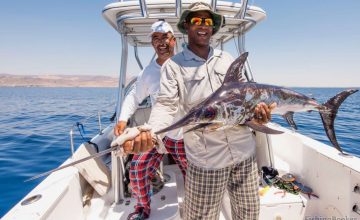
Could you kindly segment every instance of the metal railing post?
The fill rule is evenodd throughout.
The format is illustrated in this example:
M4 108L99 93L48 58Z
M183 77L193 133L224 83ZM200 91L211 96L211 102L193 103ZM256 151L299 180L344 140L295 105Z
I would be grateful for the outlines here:
M214 12L216 12L217 0L211 0L211 6Z
M157 55L158 54L154 53L149 63L153 62L155 59Z
M116 204L124 202L124 189L123 176L124 174L122 170L121 166L123 166L123 158L117 156L114 150L111 155L112 163L112 183L114 195L114 201ZM125 91L125 85L127 65L128 51L127 37L122 33L121 36L122 48L121 63L118 89L118 93L116 109L116 122L118 122L119 117L123 99ZM121 24L118 24L118 25L120 29Z
M112 169L112 183L114 195L114 200L115 204L119 204L123 203L125 197L124 194L124 184L123 177L124 175L123 170L121 167L123 163L123 159L120 155L120 157L117 156L115 151L112 151L111 153Z
M247 59L244 66L244 73L248 81L254 81L254 79L251 68L249 62L249 58L247 58ZM244 53L245 51L245 36L246 35L242 34L238 36L238 45L240 54Z
M163 159L160 163L159 169L161 173L162 176L164 173L164 168Z
M248 0L242 0L241 3L241 7L239 11L235 16L235 18L238 18L243 19L245 17L246 13L247 6L248 4Z
M119 81L118 88L117 98L116 113L116 121L118 121L120 114L120 112L124 95L125 93L126 73L127 67L128 49L127 40L126 36L123 35L125 34L121 34L122 48L121 62L120 71Z
M138 53L138 47L136 44L134 47L134 54L139 67L140 67L141 70L143 70L143 67L139 58Z
M176 0L176 4L175 2L176 6L175 4L176 8L175 17L179 18L181 14L182 10L182 5L180 4L182 4L181 0Z
M139 0L139 3L141 11L143 17L147 18L148 16L147 6L145 0Z
M101 114L99 110L98 113L98 118L99 130L99 134L102 134L102 127L101 118Z
M74 134L73 129L72 127L69 133L70 133L70 141L71 153L72 158L74 154L74 143L73 136Z
M238 45L240 54L244 52L245 52L245 36L244 32L245 26L242 26L239 31L240 31L238 38ZM248 0L242 0L242 4L240 9L239 12L235 15L235 19L236 18L244 19L246 15L246 12L248 4ZM254 81L254 79L249 62L249 58L248 58L245 63L244 73L248 80L249 81Z

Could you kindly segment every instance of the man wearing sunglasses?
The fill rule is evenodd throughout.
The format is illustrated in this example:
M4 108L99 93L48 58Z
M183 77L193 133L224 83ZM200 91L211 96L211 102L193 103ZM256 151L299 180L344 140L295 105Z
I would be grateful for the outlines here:
M185 207L183 219L218 219L222 200L225 190L229 192L232 214L232 219L251 220L259 218L258 173L255 155L255 137L246 125L212 131L202 130L196 130L184 133L184 140L186 144L186 154L188 161L188 167L186 175L184 207ZM211 37L219 31L224 20L222 15L213 12L210 5L201 2L197 2L190 5L188 10L184 10L177 25L180 32L188 35L188 44L183 51L169 59L164 65L161 72L160 89L156 103L152 110L149 121L151 131L143 132L135 139L142 139L144 144L151 134L153 141L161 145L162 135L156 135L152 132L158 131L172 124L174 116L179 110L184 116L193 107L205 99L220 87L228 68L234 60L232 56L226 52L215 49L210 46ZM259 123L267 123L271 118L271 111L274 106L268 106L262 102L256 107L255 114ZM144 151L152 145L140 144L135 144L126 150Z
M128 219L133 219L140 220L148 218L150 214L150 199L151 195L150 186L151 179L155 176L163 156L166 151L174 158L185 178L185 170L187 166L184 144L181 130L175 130L167 133L163 140L165 149L158 149L154 148L144 153L134 154L131 162L129 174L130 178L130 184L133 195L137 200L137 204L134 212L129 215ZM138 106L146 97L150 96L151 103L154 105L159 88L160 80L160 71L161 67L166 60L174 55L174 49L176 41L173 30L169 23L162 21L158 21L151 26L152 32L150 33L152 45L157 55L157 59L151 62L138 76L135 86L126 97L123 103L119 121L114 130L115 135L117 136L123 133L126 127L128 119L133 115Z

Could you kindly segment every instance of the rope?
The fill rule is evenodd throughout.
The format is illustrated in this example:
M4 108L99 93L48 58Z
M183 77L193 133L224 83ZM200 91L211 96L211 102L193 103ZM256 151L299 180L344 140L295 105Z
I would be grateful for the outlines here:
M76 122L76 125L78 129L79 133L81 136L83 140L83 141L87 142L87 140L85 140L84 136L86 132L85 133L84 126L81 122Z

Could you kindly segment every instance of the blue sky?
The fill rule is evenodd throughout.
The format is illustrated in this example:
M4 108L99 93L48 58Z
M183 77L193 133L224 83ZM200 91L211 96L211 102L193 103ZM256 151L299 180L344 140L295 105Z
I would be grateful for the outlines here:
M250 0L250 2L264 9L267 13L267 19L255 27L248 35L246 48L250 53L250 59L255 78L259 82L287 86L360 87L360 0L352 0L336 1L304 0L300 1L278 0ZM112 2L107 0L86 1L80 0L45 1L41 0L24 1L0 0L0 73L28 75L33 74L52 74L69 75L73 74L88 75L106 75L117 76L119 71L121 51L120 37L102 17L101 12L104 6ZM230 44L224 48L236 56L234 45ZM138 68L130 68L129 72L134 74L138 73ZM152 55L147 51L148 57ZM135 61L130 59L131 64Z

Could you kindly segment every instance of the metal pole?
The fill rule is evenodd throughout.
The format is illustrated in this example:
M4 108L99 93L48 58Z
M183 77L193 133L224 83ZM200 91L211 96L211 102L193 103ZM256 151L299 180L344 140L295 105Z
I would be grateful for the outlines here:
M118 88L117 100L116 113L116 118L117 122L120 114L120 113L122 102L124 95L125 84L126 76L127 64L128 52L127 37L122 34L121 33L122 49L121 61L120 72Z
M102 134L102 129L101 118L101 114L99 110L98 113L98 118L99 130L99 134Z
M153 60L154 62L154 58L155 59L157 54L155 53L157 52L155 52L152 57L150 61L150 64Z
M245 17L246 13L247 6L248 4L248 0L242 0L241 3L241 7L239 11L235 16L235 18L238 18L243 19Z
M164 173L164 165L162 160L160 163L159 169L161 173L162 176Z
M244 52L245 52L245 36L244 31L245 27L243 26L241 26L239 31L240 31L238 38L238 43L240 54ZM248 2L248 0L242 0L242 4L238 14L235 15L235 19L236 18L244 19L245 18ZM247 59L245 63L245 71L244 73L248 80L249 81L254 81L254 79L249 62L249 59Z
M249 78L249 81L254 82L255 80L252 73L251 67L249 61L250 60L246 60L245 65L245 70Z
M182 4L181 0L176 0L176 14L175 15L178 19L180 17L182 10L182 5L180 4Z
M115 152L112 152L111 156L112 162L112 184L114 192L114 202L117 204L124 202L124 189L123 176L124 174L120 166L123 166L123 157L117 157ZM123 33L121 34L122 48L121 63L119 80L118 91L117 103L116 112L116 122L118 121L119 117L125 90L125 84L127 65L128 49L127 38Z
M216 10L217 0L211 0L211 6L214 12L216 12Z
M70 143L72 158L74 154L74 144L73 137L74 131L73 133L73 128L71 128L70 133Z
M147 8L145 0L139 0L139 3L141 11L143 17L147 18L148 16Z
M240 54L241 54L245 52L245 35L243 33L243 29L245 28L241 27L240 30L240 35L236 38L238 38L238 45L239 49L238 47Z
M249 58L248 58L245 63L244 67L244 73L248 81L254 81L254 79L249 62ZM241 35L238 36L238 45L240 54L244 53L245 51L245 33L244 35L242 29L241 31ZM243 28L244 27L240 28L243 29Z
M143 70L143 67L139 58L138 53L138 48L136 44L134 47L134 51L135 57L139 67L140 67L141 70Z
M111 153L112 167L112 183L114 195L114 200L115 204L119 204L123 203L125 197L124 194L124 187L123 174L124 176L123 170L121 167L123 163L123 159L121 155L120 157L116 156L116 151L112 151Z

